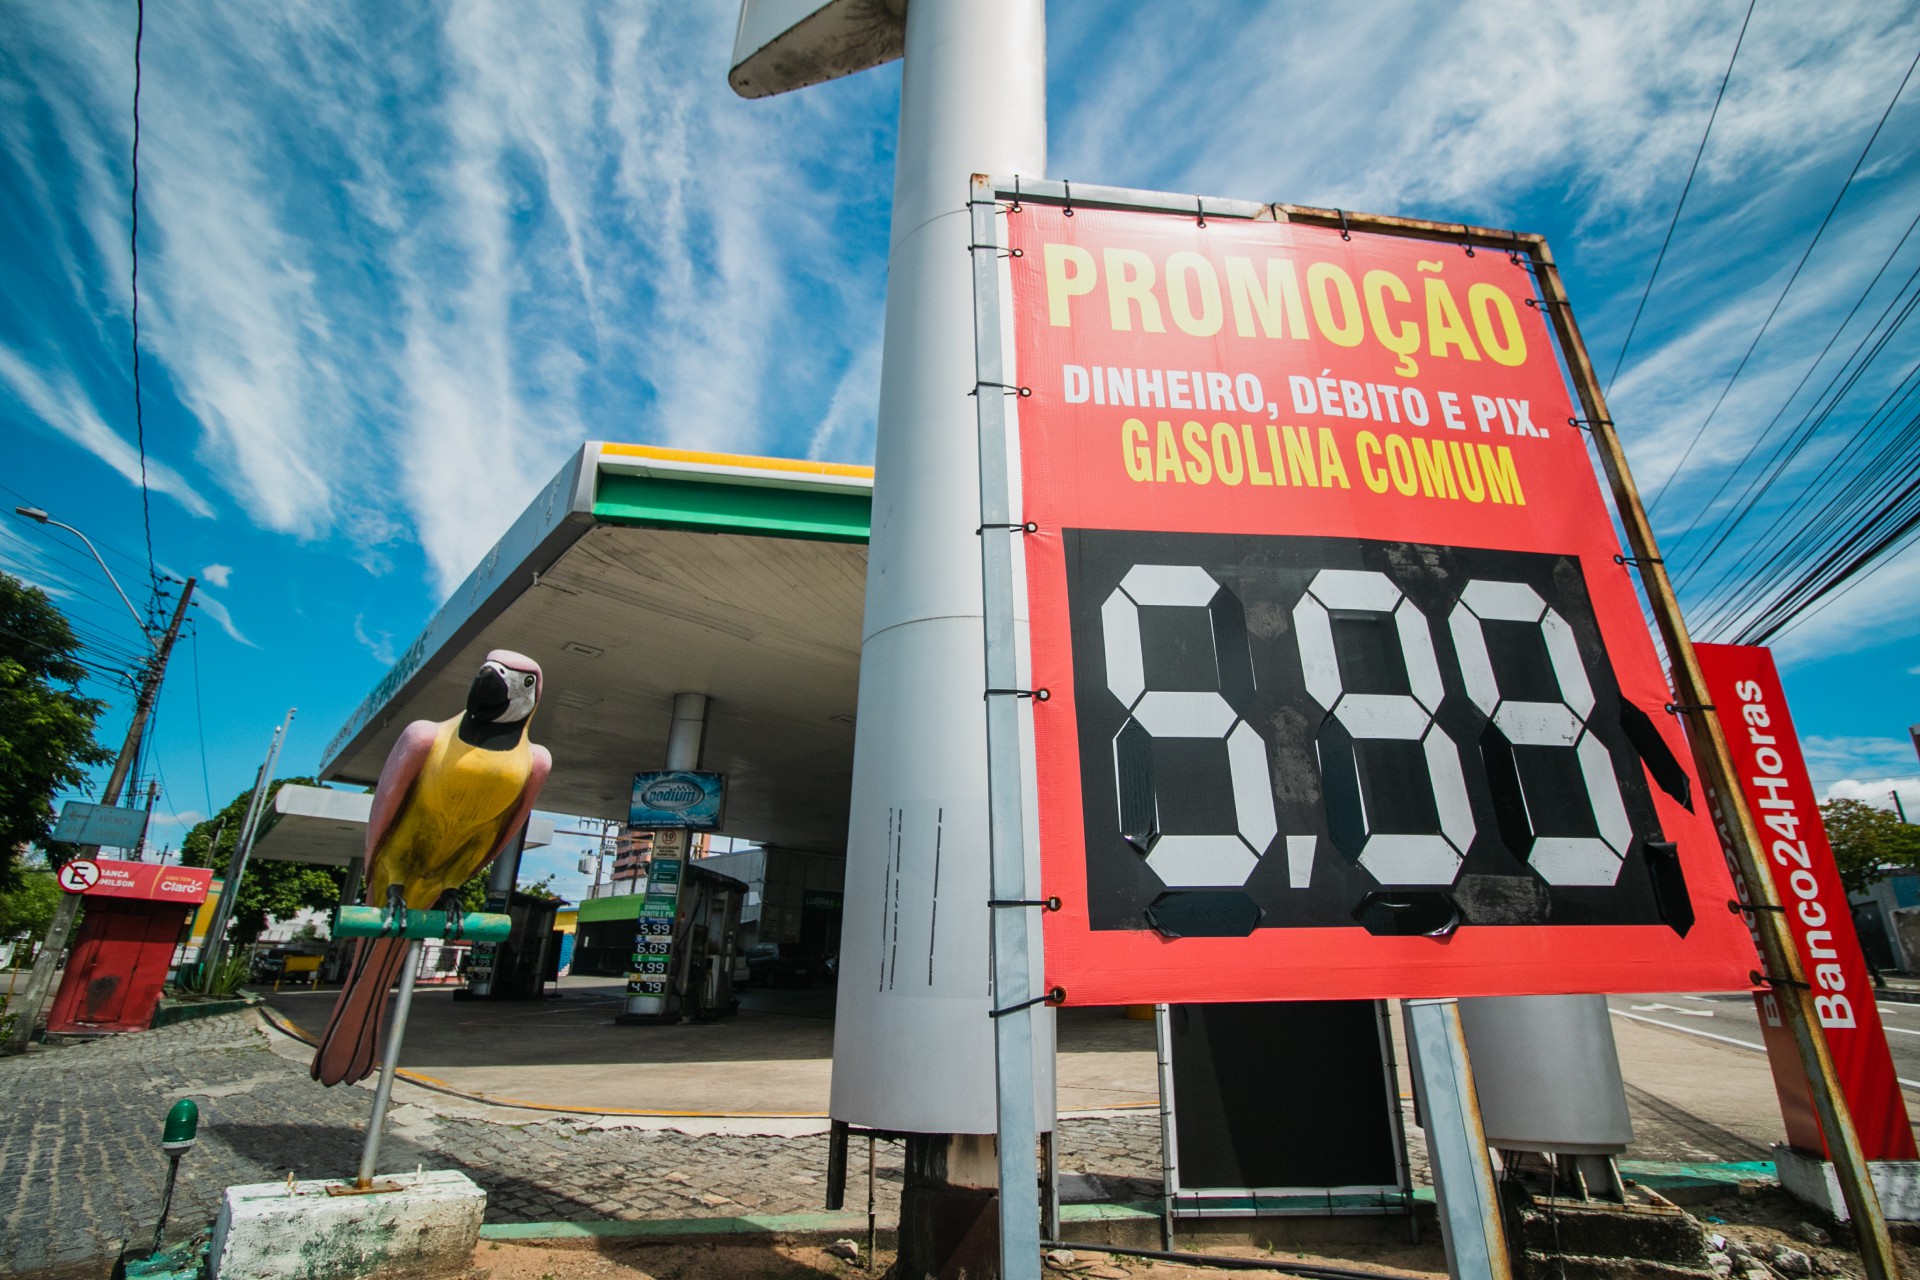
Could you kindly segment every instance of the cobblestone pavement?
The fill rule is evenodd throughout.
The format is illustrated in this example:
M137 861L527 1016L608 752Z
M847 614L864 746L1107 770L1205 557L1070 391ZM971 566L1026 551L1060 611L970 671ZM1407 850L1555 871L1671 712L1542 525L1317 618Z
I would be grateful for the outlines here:
M158 1145L163 1114L175 1099L190 1095L202 1110L198 1145L182 1159L169 1238L183 1237L210 1220L227 1185L348 1174L355 1168L371 1095L362 1088L321 1088L300 1063L272 1052L255 1014L244 1012L0 1061L0 1275L62 1267L116 1255L127 1240L143 1241L151 1234L166 1170ZM521 1124L437 1115L424 1106L402 1105L391 1111L381 1164L387 1171L416 1165L463 1170L489 1192L488 1221L695 1217L813 1212L824 1206L826 1136L692 1135L579 1117L538 1117ZM1061 1123L1059 1163L1063 1169L1119 1178L1159 1177L1157 1117L1150 1113ZM898 1144L879 1145L877 1200L883 1218L897 1213L902 1158ZM864 1159L850 1159L848 1206L864 1205Z

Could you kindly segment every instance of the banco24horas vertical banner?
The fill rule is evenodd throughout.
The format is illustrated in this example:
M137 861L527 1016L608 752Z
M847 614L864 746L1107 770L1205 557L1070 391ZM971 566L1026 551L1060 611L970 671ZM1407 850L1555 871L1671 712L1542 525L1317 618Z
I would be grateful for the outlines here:
M1336 227L1027 200L1005 208L1010 295L996 300L1013 334L1021 504L1031 625L1034 724L1043 892L1062 901L1045 919L1046 980L1074 1003L1745 988L1753 947L1727 905L1730 885L1662 672L1541 312L1526 255Z

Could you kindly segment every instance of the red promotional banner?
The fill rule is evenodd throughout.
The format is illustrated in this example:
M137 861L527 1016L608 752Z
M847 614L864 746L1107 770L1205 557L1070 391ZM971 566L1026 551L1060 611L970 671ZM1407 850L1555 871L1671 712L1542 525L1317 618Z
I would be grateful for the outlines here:
M1770 649L1761 647L1697 644L1695 650L1752 815L1769 853L1768 869L1815 997L1816 1012L1866 1157L1871 1160L1915 1160L1916 1145L1848 903ZM1770 992L1755 993L1765 1041L1791 1146L1824 1156L1826 1151L1802 1060Z
M1022 507L1035 700L1034 721L1043 891L1063 904L1045 916L1046 981L1072 1004L1748 989L1754 949L1725 903L1731 887L1637 597L1570 402L1524 254L1304 224L1024 201L1005 207Z
M100 878L82 891L88 897L118 898L177 903L183 906L197 905L207 899L214 873L209 869L95 859Z

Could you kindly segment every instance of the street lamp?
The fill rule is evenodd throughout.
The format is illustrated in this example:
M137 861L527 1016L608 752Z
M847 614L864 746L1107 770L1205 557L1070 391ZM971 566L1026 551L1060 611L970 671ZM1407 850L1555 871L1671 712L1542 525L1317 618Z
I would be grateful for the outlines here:
M36 507L16 506L15 514L43 525L50 525L67 531L79 538L93 556L133 617L149 647L153 647L153 640L146 622L135 608L93 543L77 528L51 518L45 510Z

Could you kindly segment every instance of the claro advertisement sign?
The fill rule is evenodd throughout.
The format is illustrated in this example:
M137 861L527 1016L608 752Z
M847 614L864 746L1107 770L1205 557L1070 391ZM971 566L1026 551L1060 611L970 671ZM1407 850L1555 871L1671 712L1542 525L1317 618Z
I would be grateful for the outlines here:
M993 390L1014 397L1031 632L1033 715L1044 892L1063 904L1045 916L1046 981L1077 1003L1747 988L1754 949L1725 904L1731 887L1651 640L1522 255L1339 228L1027 201L1008 209L1003 325L1012 329L1017 385Z

